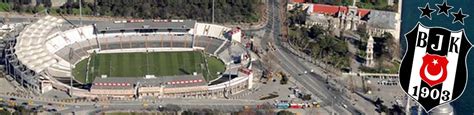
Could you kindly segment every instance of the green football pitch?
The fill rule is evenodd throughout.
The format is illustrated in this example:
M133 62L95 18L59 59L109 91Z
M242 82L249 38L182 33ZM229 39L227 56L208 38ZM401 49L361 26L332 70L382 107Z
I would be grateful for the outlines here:
M206 55L198 51L188 51L186 52L153 52L145 53L147 52L135 53L111 53L93 54L88 58L82 60L76 64L73 73L75 79L83 83L91 83L95 77L99 77L102 75L107 75L107 77L143 77L146 75L154 75L157 77L162 76L185 75L193 74L193 72L202 73L207 82L218 77L217 72L223 72L225 69L225 65L218 59L214 57ZM207 66L206 64L204 59L207 59Z

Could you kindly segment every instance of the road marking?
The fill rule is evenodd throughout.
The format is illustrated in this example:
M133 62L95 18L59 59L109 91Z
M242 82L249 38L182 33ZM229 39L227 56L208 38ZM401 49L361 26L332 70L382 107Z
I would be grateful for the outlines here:
M300 71L300 68L297 68L293 62L289 61L289 59L285 56L287 55L282 54L281 49L280 51L278 47L277 50L279 54L281 57L285 58L286 62L290 63L291 65L292 66L299 71ZM314 87L309 87L321 95L322 95L327 101L328 97L318 90L313 88ZM313 86L305 81L307 80L301 80L304 82L307 84L309 85L307 86ZM313 83L317 83L313 80L312 79ZM298 71L297 73L299 73ZM310 77L312 76L308 76ZM310 79L312 78L308 78ZM315 95L314 93L313 95Z
M298 67L294 65L295 64L288 60L289 59L285 56L287 55L283 55L278 47L277 50L281 57L285 58L286 61L290 63L293 67ZM321 93L319 90L315 90L317 92L321 94L323 94L325 93ZM344 99L343 100L342 102L350 102ZM335 106L334 108L340 109L339 106ZM342 101L336 100L334 100L338 103ZM311 87L310 88L314 90L314 89L315 88ZM294 68L297 69L299 71L300 69L298 68ZM302 81L306 83L306 81L304 80ZM350 108L353 108L354 109L352 105ZM328 99L327 97L324 98ZM313 76L308 76L311 77ZM307 78L310 79L312 78Z

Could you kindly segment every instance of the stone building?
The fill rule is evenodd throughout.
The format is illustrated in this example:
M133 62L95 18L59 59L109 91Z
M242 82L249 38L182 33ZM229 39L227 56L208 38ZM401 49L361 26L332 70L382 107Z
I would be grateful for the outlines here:
M310 16L309 15L309 20L306 21L307 25L335 25L331 28L338 28L346 30L357 30L357 26L364 24L364 17L367 17L369 10L365 9L358 9L357 7L353 6L336 6L320 4L312 4L308 7L307 7L306 11ZM328 21L329 23L323 20L311 20L316 18L329 20Z
M252 87L253 74L250 72L248 76L246 73L238 72L237 76L241 76L230 79L223 77L224 81L220 81L212 82L212 84L205 80L203 74L193 75L167 76L163 76L154 78L128 77L129 78L115 77L106 78L96 77L90 90L91 93L99 97L135 98L149 97L160 98L206 98L225 97L231 95L236 94L247 89L253 88Z
M329 30L349 30L354 31L361 27L367 28L367 32L375 37L379 37L386 32L390 33L395 36L398 36L396 25L399 21L396 17L397 13L393 12L385 11L373 10L357 8L355 5L349 6L338 6L321 4L317 4L299 3L298 5L300 6L301 10L305 10L308 15L305 26L309 27L314 25L318 25L326 28Z

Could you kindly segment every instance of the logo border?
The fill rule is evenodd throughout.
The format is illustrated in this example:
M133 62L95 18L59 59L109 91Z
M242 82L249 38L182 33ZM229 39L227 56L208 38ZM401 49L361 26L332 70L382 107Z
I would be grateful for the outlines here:
M439 28L447 30L453 32L462 32L464 37L466 38L467 43L469 43L470 47L469 47L465 57L464 58L465 67L466 71L466 81L464 85L464 89L463 90L459 96L455 98L445 102L445 103L435 106L429 110L427 111L424 106L417 101L414 101L427 113L428 113L434 109L446 104L448 104L460 98L463 94L467 86L467 84L469 77L468 73L469 69L467 67L467 60L469 55L468 55L473 46L471 42L469 40L463 27L462 29L455 31L453 31L444 27L437 26L429 27L424 25L420 22L417 22L416 26L414 27L408 32L403 35L403 38L405 38L405 42L407 45L407 49L408 47L408 38L406 37L408 33L410 33L414 31L416 27L422 27L430 29L433 28ZM398 85L401 89L406 95L409 99L416 100L409 94L403 88L400 81L400 71L402 67L401 65L403 62L407 54L406 50L400 63L400 64L398 72L399 77L398 78Z

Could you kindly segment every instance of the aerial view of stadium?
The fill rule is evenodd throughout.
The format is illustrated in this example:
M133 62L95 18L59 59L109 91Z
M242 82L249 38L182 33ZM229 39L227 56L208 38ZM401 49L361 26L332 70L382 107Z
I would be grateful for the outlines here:
M16 51L12 56L10 65L14 71L23 71L28 74L12 74L16 76L34 76L24 82L28 89L38 94L54 89L72 92L71 95L94 97L132 97L136 98L147 97L220 97L234 94L251 87L251 77L247 77L251 72L250 56L245 48L244 43L240 43L242 35L239 28L229 28L213 24L199 23L193 20L129 20L107 21L70 29L60 27L66 20L51 16L47 16L24 28L29 32L20 34L16 41L10 41L14 45L8 46ZM18 64L29 69L16 68ZM16 63L18 59L20 63Z
M473 78L472 68L474 64L472 48L474 17L473 1L463 0L408 1L404 0L0 0L0 115L58 114L63 115L245 115L452 115L474 114Z

